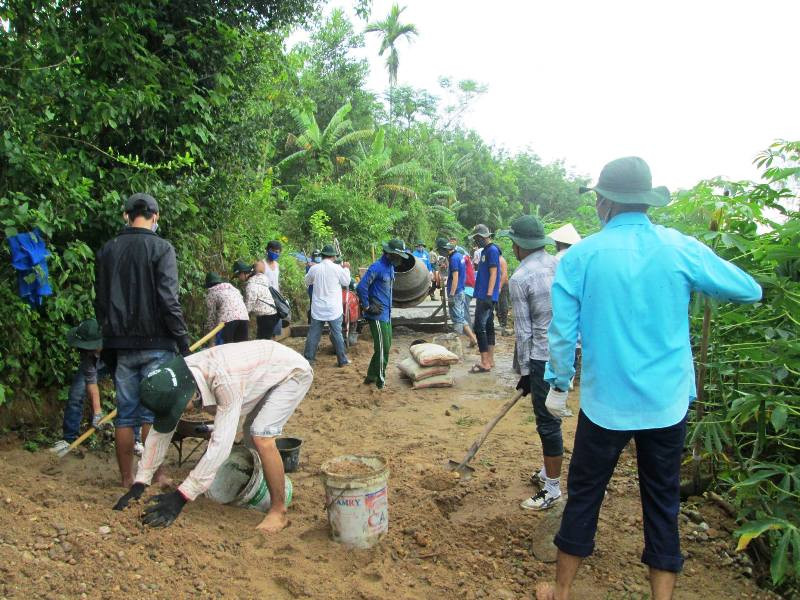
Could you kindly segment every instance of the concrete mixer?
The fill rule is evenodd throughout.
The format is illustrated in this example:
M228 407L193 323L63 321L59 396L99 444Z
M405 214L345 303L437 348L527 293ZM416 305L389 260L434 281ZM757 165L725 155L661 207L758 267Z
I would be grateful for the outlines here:
M426 266L420 259L409 254L408 258L403 260L402 264L395 268L395 279L393 289L393 308L408 308L416 306L423 302L429 293L431 284L430 275Z

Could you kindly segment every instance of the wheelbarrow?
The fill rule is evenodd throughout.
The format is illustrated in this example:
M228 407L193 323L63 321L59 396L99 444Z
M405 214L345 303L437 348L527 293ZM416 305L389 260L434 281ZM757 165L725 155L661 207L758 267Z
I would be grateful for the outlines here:
M176 430L172 438L171 442L178 452L178 466L181 466L183 462L188 461L204 442L208 441L214 429L213 419L211 418L198 421L181 418L178 423ZM183 456L183 446L184 440L192 438L198 440L186 457Z

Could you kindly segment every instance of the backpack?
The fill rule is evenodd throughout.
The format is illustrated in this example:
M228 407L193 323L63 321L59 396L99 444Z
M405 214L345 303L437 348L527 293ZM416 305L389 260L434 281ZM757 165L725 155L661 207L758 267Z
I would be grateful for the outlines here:
M270 286L269 289L274 303L273 307L274 307L280 320L290 319L291 311L290 303L274 287Z

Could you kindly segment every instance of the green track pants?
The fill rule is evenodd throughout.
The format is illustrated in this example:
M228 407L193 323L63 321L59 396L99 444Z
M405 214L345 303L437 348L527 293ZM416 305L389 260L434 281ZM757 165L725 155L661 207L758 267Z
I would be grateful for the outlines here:
M368 320L373 343L374 352L368 368L365 383L375 383L379 389L384 387L386 380L386 369L389 359L389 353L392 341L392 331L391 322L387 322L372 320Z

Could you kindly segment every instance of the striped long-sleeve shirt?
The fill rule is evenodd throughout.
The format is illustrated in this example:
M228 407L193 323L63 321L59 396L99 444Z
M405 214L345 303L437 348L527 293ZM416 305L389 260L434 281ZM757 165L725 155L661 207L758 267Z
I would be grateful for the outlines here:
M203 407L216 407L214 426L206 452L178 489L188 500L193 500L208 489L213 481L219 468L229 456L239 427L240 417L248 415L272 388L288 380L299 372L313 372L308 361L295 351L277 342L264 340L226 344L188 356L186 362L194 378L201 395ZM154 474L165 458L175 431L161 434L152 428L147 438L135 481L149 485Z
M552 318L551 297L551 288L558 261L551 255L542 250L528 255L520 264L509 281L509 292L513 310L516 339L516 350L514 360L514 367L521 375L528 375L530 366L530 360L541 360L545 361L549 359L547 332Z

